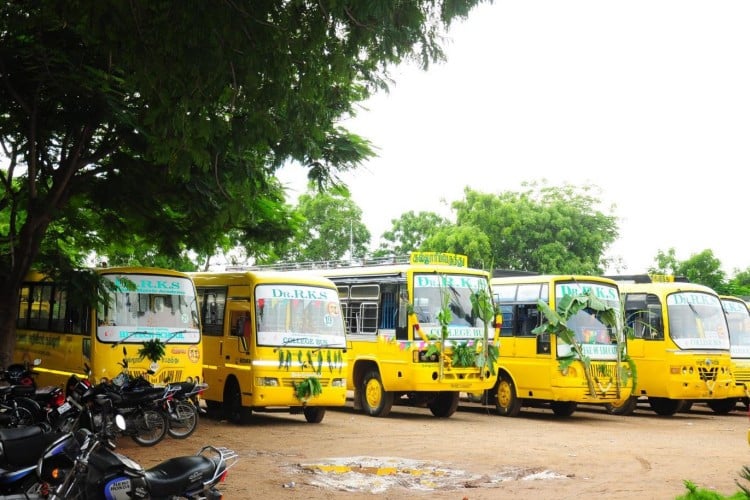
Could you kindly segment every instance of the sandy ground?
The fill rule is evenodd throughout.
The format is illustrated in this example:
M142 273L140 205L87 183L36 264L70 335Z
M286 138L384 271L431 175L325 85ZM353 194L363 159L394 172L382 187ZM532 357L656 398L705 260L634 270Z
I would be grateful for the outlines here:
M221 488L225 499L262 498L318 499L355 498L495 499L500 498L639 498L672 499L686 493L685 479L725 495L738 491L736 480L750 487L738 474L744 465L750 465L747 414L744 410L718 416L702 405L694 405L692 411L661 418L643 406L630 417L610 416L597 407L580 407L570 418L558 418L545 409L525 409L518 418L498 417L490 409L463 401L458 412L448 419L435 419L427 409L396 407L388 418L371 418L348 408L328 410L322 424L307 424L302 415L276 414L255 414L251 423L237 426L213 417L203 417L196 432L184 441L168 438L151 448L144 448L123 437L118 450L148 468L172 456L193 454L205 443L233 448L241 456Z

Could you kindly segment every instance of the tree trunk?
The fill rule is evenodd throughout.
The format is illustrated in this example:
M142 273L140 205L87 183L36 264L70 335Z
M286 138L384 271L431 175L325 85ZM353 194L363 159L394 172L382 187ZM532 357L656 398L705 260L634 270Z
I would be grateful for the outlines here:
M19 299L18 288L3 287L0 291L0 333L0 368L6 368L11 363L15 347L16 337L16 320L19 303Z

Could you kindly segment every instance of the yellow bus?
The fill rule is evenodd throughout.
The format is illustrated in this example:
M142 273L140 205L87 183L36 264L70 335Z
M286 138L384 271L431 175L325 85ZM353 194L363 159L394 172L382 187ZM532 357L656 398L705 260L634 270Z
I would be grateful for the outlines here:
M619 282L625 310L626 323L633 333L628 339L628 354L637 367L637 391L624 405L610 407L610 412L616 414L629 414L635 411L639 398L646 398L651 409L659 415L672 415L684 407L686 402L703 401L717 413L726 412L730 402L733 406L734 385L731 371L730 344L726 319L719 296L711 288L697 284L676 281L637 283Z
M607 326L596 312L590 309L582 309L567 320L567 325L574 334L583 355L591 361L591 387L584 372L584 363L578 357L570 364L560 362L573 356L572 346L551 333L535 333L534 329L547 321L537 304L541 301L556 311L560 302L565 296L582 296L591 292L619 315L621 310L617 284L612 280L595 276L571 275L524 275L495 277L491 279L492 292L496 305L502 314L501 345L497 383L478 400L485 405L494 405L499 415L513 417L520 415L522 407L550 408L556 416L571 416L579 403L604 405L629 399L633 383L628 383L628 365L622 359L622 352L618 350L617 335L623 336L623 331Z
M720 297L727 320L730 340L730 351L732 363L732 372L737 391L736 390L737 400L743 402L748 407L748 396L750 392L750 311L747 302L738 297L721 295ZM732 404L728 403L728 407Z
M210 272L190 273L198 291L204 339L204 378L209 387L202 395L210 410L222 409L226 417L235 422L246 422L253 412L270 412L303 413L307 422L320 423L324 417L326 408L346 405L346 362L344 354L346 346L344 325L335 285L327 279L305 275L267 271L244 271L240 272Z
M472 295L483 290L489 299L489 273L467 267L467 257L453 254L415 253L409 259L369 265L332 267L328 264L307 263L317 273L328 277L337 285L347 328L348 389L353 392L353 407L371 416L382 417L389 415L394 404L427 407L435 417L450 417L458 409L460 392L480 392L495 383L490 364L479 363L469 366L457 362L453 356L458 352L488 353L491 346L496 347L499 324L485 324L472 309ZM446 309L451 309L450 320L445 331L446 341L442 341L443 332L439 319Z
M42 363L35 367L39 384L67 387L72 376L87 377L86 366L90 368L94 382L111 379L120 373L125 358L131 375L143 374L154 384L182 381L199 381L202 374L202 345L195 288L187 274L164 269L137 267L112 267L93 270L109 285L100 288L107 296L95 306L86 303L81 297L96 296L94 281L86 281L92 289L82 293L77 284L54 281L39 273L30 273L20 289L20 304L17 317L17 338L14 361L23 362L38 358ZM164 344L164 356L156 363L138 357L138 352L146 341L158 339Z

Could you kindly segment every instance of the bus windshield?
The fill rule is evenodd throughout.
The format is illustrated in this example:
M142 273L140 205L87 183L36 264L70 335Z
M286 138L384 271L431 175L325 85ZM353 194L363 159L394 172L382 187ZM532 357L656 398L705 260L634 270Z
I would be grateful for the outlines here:
M707 293L697 292L677 292L667 296L667 305L670 335L677 346L683 349L730 349L726 318L719 298Z
M255 312L257 328L257 343L261 346L335 347L342 348L346 346L344 324L339 305L337 290L315 286L267 284L269 285L257 285L255 295Z
M102 277L113 282L113 287L109 292L106 305L100 303L97 309L97 338L103 342L139 343L156 338L166 343L197 344L200 340L200 335L197 303L193 285L189 279L174 276L134 275L106 275Z
M617 342L615 329L606 325L598 316L596 312L590 309L583 309L578 311L567 320L567 325L575 335L576 339L581 345L582 352L593 359L617 359ZM555 291L558 302L565 296L577 296L590 293L619 313L620 309L619 293L617 287L606 284L577 281L556 284ZM558 356L570 356L570 347L561 342L558 346Z
M746 305L742 302L735 300L722 300L722 301L728 324L730 340L731 345L730 349L732 357L743 358L750 358L750 313Z
M482 320L474 315L472 309L471 294L484 289L489 295L489 287L488 280L482 276L458 275L414 274L414 311L426 335L431 338L440 338L440 327L438 316L445 302L451 313L451 320L448 326L449 339L479 338L484 336L484 324Z

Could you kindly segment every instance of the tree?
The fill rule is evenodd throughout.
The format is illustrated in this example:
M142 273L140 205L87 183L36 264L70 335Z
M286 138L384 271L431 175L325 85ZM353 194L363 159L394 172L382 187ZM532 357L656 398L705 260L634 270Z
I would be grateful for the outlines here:
M97 245L111 249L113 243L140 238L160 254L176 256L190 250L209 256L222 236L235 229L241 240L263 244L291 236L283 192L272 174L279 166L292 159L308 167L310 177L322 188L338 182L337 172L354 168L374 153L368 142L338 125L340 120L354 114L353 104L388 86L388 69L405 60L417 60L423 68L444 57L438 42L453 18L463 18L480 0L392 2L287 2L176 2L161 0L121 2L41 1L0 4L0 141L6 161L0 172L3 231L0 240L0 365L6 366L13 351L19 286L30 267L80 266L80 258ZM58 245L75 252L52 252Z
M299 262L304 261L339 260L349 254L349 258L362 258L366 254L370 239L370 232L361 221L363 211L351 200L349 192L345 189L335 187L327 192L315 192L313 185L307 192L299 197L297 211L303 220L299 232L289 243L284 245L286 251L281 254L282 260Z
M665 252L659 249L654 260L656 265L648 270L648 274L655 274L674 275L679 267L679 262L676 256L676 252L674 248L670 248Z
M726 277L725 273L721 269L721 261L715 257L710 249L706 249L699 253L691 255L687 260L680 262L676 271L678 275L687 277L692 282L702 284L722 293L723 288Z
M468 226L456 226L450 225L439 229L426 239L418 250L424 251L445 252L466 255L470 266L478 269L492 270L491 243L488 236L479 228Z
M424 211L417 213L413 211L404 212L398 219L391 219L392 228L382 234L379 248L374 252L375 256L398 255L405 255L419 248L423 241L444 227L450 225L449 221L436 213Z
M496 268L552 273L601 274L609 261L604 256L605 250L616 240L618 233L615 217L600 211L601 200L597 197L599 189L592 185L574 186L568 184L561 186L548 186L543 182L524 184L526 190L522 192L509 191L496 195L481 193L468 188L464 189L464 200L457 201L452 204L457 214L457 225L479 228L488 236L491 247L491 261Z

